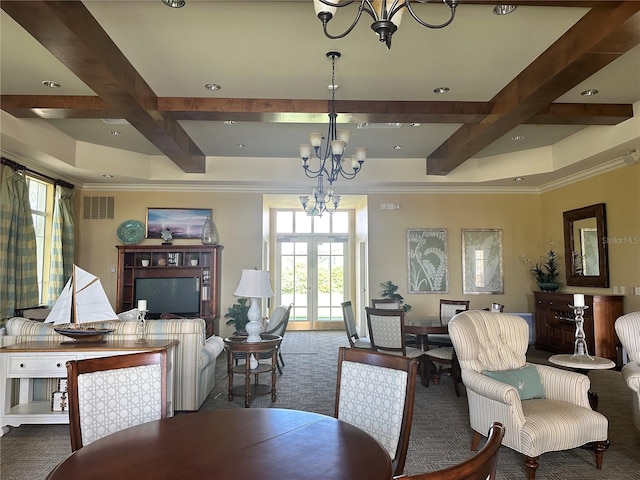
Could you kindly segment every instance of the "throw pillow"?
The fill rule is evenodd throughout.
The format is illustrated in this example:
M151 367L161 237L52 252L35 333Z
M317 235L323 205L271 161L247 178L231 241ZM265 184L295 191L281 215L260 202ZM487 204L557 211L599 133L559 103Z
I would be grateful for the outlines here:
M517 390L522 400L537 398L546 398L546 393L538 372L534 365L530 364L519 369L498 371L483 371L483 374L502 382L514 386Z

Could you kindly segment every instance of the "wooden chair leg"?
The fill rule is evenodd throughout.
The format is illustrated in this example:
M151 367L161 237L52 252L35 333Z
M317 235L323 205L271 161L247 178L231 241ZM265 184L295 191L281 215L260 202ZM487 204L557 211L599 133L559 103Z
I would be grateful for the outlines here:
M471 450L473 451L477 451L479 447L480 442L483 436L479 433L474 431L474 435L472 439Z
M595 455L596 461L596 468L600 470L602 469L602 463L604 451L606 450L606 442L602 441L598 442L594 442L593 447Z
M538 460L540 456L532 457L525 456L525 465L527 472L528 476L528 480L535 480L536 471L539 466Z
M457 360L454 354L454 356L451 367L451 374L454 386L454 390L457 397L460 397L460 391L459 386L460 378L460 373L459 366Z

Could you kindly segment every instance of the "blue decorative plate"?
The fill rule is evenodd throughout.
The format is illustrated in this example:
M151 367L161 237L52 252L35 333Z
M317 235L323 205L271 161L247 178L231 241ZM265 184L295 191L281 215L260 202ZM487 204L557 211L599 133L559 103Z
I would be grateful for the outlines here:
M141 222L137 220L126 220L119 225L117 229L117 236L120 241L125 244L136 244L140 242L145 236L145 225Z

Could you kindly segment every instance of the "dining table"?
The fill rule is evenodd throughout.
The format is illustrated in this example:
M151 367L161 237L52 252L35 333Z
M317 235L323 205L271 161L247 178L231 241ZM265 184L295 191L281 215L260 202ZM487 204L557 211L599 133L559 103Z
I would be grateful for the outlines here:
M226 480L243 479L280 480L287 479L306 480L349 479L388 480L392 478L392 463L386 450L372 437L359 428L330 416L298 410L267 408L240 408L181 414L131 427L104 437L75 451L48 474L47 480L66 480L76 478L120 480L159 479L186 480L222 479Z
M405 315L405 333L416 335L418 347L424 350L428 350L428 334L448 334L448 324L443 324L439 316L411 315Z

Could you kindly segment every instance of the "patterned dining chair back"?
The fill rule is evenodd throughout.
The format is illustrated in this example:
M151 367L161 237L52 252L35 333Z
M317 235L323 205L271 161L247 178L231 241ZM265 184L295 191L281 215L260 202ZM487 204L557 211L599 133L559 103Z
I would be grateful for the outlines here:
M343 314L343 319L348 340L352 348L362 348L371 349L371 344L369 338L365 337L360 337L357 332L352 303L350 300L345 302L341 303Z
M402 304L400 300L393 299L387 298L383 298L381 299L371 299L371 307L377 309L389 309L394 310L403 309Z
M360 428L377 440L387 451L392 461L394 475L399 475L403 473L408 446L413 414L417 368L417 362L411 358L366 350L341 347L339 351L335 411L335 418Z
M441 324L448 324L449 320L458 313L469 309L470 301L466 300L452 300L440 299L440 316Z
M66 365L68 382L70 437L72 452L105 436L126 428L166 417L167 407L167 368L166 351L162 352L150 352L68 361Z
M404 312L401 310L377 309L367 307L366 310L367 321L371 343L372 343L374 350L385 352L395 352L406 355L406 347L404 337Z

